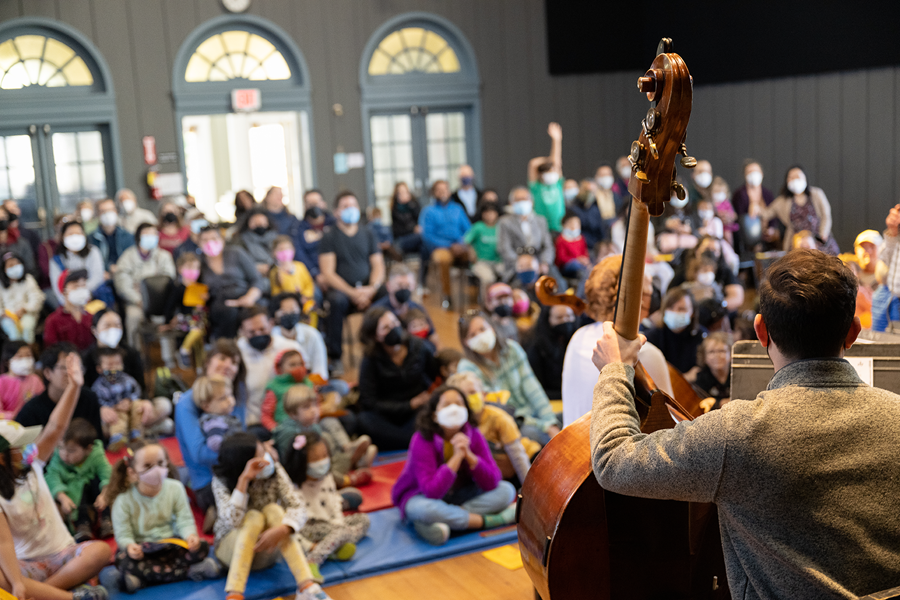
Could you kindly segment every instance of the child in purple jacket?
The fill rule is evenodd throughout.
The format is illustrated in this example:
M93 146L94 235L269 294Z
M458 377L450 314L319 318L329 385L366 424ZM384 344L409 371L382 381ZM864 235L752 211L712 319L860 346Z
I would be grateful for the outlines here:
M417 417L417 432L412 436L407 463L392 490L392 500L407 520L411 522L419 535L431 544L440 545L448 540L451 531L491 528L512 523L515 516L515 487L503 480L486 441L478 429L464 394L456 388L442 387L435 391Z

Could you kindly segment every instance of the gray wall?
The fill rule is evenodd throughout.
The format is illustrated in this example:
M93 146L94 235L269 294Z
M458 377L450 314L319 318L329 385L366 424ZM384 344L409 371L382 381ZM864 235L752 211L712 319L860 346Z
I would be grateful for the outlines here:
M332 155L339 148L349 152L363 150L358 70L363 48L377 26L400 13L422 10L441 15L458 26L474 46L482 84L482 143L485 172L478 177L483 184L505 190L524 179L527 159L549 151L546 122L557 119L564 128L564 170L571 176L590 176L598 162L626 154L648 104L635 90L636 73L555 77L548 75L543 0L253 0L249 12L270 20L289 31L304 54L310 70L318 186L329 196L342 188L361 190L366 186L362 169L338 176L331 172ZM688 148L695 157L711 159L715 172L739 184L741 161L750 155L763 162L768 186L779 188L787 165L800 162L808 169L810 182L823 188L832 203L837 240L846 249L857 232L866 227L883 228L885 212L897 200L900 174L894 172L895 142L900 132L897 68L715 86L696 85L693 117L688 133ZM93 40L111 67L115 87L126 185L143 191L142 135L156 135L158 152L177 151L171 93L171 71L176 53L189 32L208 19L225 12L219 0L0 0L0 21L24 15L46 16L69 23ZM336 103L343 105L343 116L335 117L331 108Z

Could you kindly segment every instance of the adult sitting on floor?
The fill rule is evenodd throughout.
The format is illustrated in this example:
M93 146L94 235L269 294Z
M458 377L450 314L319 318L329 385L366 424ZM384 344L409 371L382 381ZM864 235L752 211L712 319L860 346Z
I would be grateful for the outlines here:
M429 387L439 375L439 365L431 350L423 340L404 333L399 319L386 307L375 307L366 312L358 336L366 351L360 367L359 380L359 405L361 410L358 416L360 431L369 435L377 446L383 450L406 449L415 430L416 413L429 399Z
M388 279L385 284L387 294L373 303L373 307L382 307L390 309L399 319L405 319L410 312L416 310L423 314L428 324L428 331L425 337L436 349L439 345L439 340L434 325L425 308L411 299L416 286L416 277L410 268L402 262L391 266Z

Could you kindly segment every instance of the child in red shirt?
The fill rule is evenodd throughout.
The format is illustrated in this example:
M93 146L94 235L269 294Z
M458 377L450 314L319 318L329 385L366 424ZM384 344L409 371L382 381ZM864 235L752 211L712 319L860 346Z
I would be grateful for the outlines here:
M581 225L580 218L573 212L567 210L562 220L563 232L556 238L556 265L564 277L580 279L587 274L591 267L591 263L584 238L581 234Z
M80 351L85 350L93 345L95 341L94 335L91 331L92 317L84 309L85 305L91 300L91 291L86 287L88 274L85 269L70 271L64 271L59 279L59 287L65 299L65 304L59 307L46 318L43 340L45 346L65 341L73 343Z

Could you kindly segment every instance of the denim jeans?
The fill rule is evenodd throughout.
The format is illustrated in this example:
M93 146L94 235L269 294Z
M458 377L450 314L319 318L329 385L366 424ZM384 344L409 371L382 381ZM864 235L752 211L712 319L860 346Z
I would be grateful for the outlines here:
M420 494L409 499L405 507L406 518L411 522L418 522L427 524L436 523L445 523L453 530L468 530L469 513L484 515L500 513L515 499L516 491L512 484L502 479L495 489L484 493L469 500L458 506L443 501L439 499L430 499Z
M890 321L900 321L900 300L892 294L886 285L880 285L873 294L872 307L872 330L878 332L886 332L890 327Z

